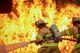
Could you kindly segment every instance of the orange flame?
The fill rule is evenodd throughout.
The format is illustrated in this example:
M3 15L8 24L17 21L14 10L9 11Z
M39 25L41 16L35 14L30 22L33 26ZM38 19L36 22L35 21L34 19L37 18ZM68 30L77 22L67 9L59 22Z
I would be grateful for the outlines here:
M52 24L56 24L58 27L60 32L61 31L62 31L70 27L71 26L72 17L76 16L80 16L80 7L77 7L79 6L68 4L70 5L65 6L65 8L61 8L61 11L59 12L57 12L55 3L52 2L52 0L46 0L45 3L41 3L43 2L39 0L33 0L33 2L24 2L24 0L17 0L17 2L15 2L15 0L13 1L18 4L16 6L14 3L13 8L14 6L17 11L16 13L20 15L18 16L16 16L16 15L13 11L9 14L1 14L0 17L0 38L4 43L5 45L14 43L27 41L28 43L30 40L34 40L36 39L37 31L35 26L35 22L40 19L41 19L48 23L47 27L48 26L49 28ZM27 47L26 47L19 49L16 50L11 52L12 53L16 53L14 52L21 53L37 53L37 49L41 46L37 46L33 43L34 44L31 44Z

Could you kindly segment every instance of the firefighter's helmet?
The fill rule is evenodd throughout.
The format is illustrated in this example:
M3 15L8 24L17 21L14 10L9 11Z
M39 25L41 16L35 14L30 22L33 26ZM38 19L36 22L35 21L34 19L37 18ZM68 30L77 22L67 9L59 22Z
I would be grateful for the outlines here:
M78 26L76 25L80 24L80 17L73 17L72 22L74 26Z
M35 25L38 27L48 24L46 23L42 20L39 20L35 22Z
M75 21L80 22L80 17L73 17L73 21Z

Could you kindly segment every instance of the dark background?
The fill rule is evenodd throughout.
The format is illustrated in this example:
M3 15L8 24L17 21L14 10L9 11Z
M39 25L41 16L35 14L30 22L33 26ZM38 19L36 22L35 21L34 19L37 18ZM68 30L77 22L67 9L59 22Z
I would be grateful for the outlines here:
M0 13L10 13L12 9L12 0L0 0Z
M12 0L0 0L0 13L10 13L12 10ZM56 7L63 7L67 4L77 4L75 5L80 6L80 0L51 0L56 3ZM28 2L33 2L33 0L26 0L26 2L30 1ZM44 3L45 3L46 0L40 0Z

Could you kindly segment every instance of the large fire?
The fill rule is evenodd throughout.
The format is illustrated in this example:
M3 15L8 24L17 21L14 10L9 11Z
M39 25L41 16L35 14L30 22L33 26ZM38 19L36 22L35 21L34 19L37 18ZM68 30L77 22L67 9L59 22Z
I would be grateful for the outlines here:
M35 26L35 22L40 19L41 19L48 23L48 27L49 27L53 24L56 24L58 27L60 32L66 29L67 29L72 26L71 21L72 21L72 17L76 16L80 16L80 7L77 6L73 4L74 5L70 4L66 5L65 8L60 8L60 9L59 13L56 9L56 5L54 1L53 3L52 0L46 0L44 5L40 0L33 0L33 2L24 2L24 0L14 0L13 9L13 11L9 14L0 14L0 38L4 43L5 45L21 42L25 42L23 41L30 42L28 41L33 40L37 39L35 38L37 34L37 28ZM38 46L33 43L29 45L22 48L18 49L14 51L9 52L11 53L37 53L37 49L41 46ZM15 7L16 11L14 13L14 9Z

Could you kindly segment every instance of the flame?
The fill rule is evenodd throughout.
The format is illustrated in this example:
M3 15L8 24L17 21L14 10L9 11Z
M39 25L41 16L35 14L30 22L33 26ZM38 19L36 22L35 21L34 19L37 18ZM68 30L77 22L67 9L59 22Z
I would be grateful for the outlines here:
M73 39L71 40L76 40L76 41L64 40L61 41L63 42L59 42L59 43L58 46L59 44L59 49L61 52L62 53L72 53L72 51L77 42L76 42L78 40L72 36L64 36L61 38Z
M6 45L14 43L23 42L25 41L28 42L31 40L35 40L36 38L37 32L37 28L35 27L35 23L36 21L41 19L45 21L45 22L49 24L46 26L50 27L52 24L56 24L58 27L60 32L72 26L71 21L72 23L72 17L76 16L80 16L80 7L73 4L74 5L70 4L66 5L65 8L61 8L61 11L59 12L58 13L56 9L56 5L53 1L52 3L52 0L42 0L45 2L43 2L39 0L34 0L31 2L24 2L24 0L16 0L16 1L14 0L15 3L18 3L16 4L14 4L13 7L17 10L16 15L13 10L10 14L0 14L0 38L4 43ZM37 49L41 46L40 45L38 46L33 43L34 44L31 44L27 47L21 48L14 51L9 52L12 53L16 53L14 52L21 53L37 53ZM20 16L15 16L18 15Z

